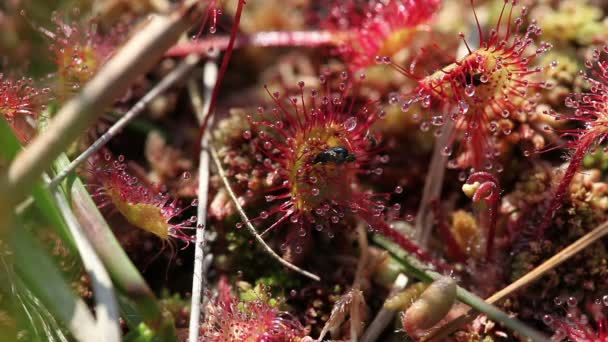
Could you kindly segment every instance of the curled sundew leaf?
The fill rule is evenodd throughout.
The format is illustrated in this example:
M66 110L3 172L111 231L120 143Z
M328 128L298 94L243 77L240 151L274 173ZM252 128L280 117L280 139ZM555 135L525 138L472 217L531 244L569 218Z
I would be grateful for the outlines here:
M471 197L474 203L482 201L487 204L487 209L480 213L480 221L485 221L487 235L486 244L486 259L491 260L492 256L494 239L495 233L498 207L498 203L500 200L500 194L501 190L500 183L497 177L490 173L486 172L475 172L469 176L465 185L463 185L463 190L467 196Z
M411 335L416 331L428 329L432 327L447 315L455 301L456 297L456 290L457 286L455 281L449 277L442 277L432 283L421 293L419 298L407 309L402 318L403 325L406 332Z

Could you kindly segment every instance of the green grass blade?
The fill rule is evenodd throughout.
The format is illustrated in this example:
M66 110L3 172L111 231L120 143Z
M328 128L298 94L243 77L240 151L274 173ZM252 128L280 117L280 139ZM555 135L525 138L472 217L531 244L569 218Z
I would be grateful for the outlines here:
M14 326L15 331L11 332L4 331L0 331L0 336L8 342L13 337L17 341L18 331L27 331L29 339L33 341L64 342L70 341L69 332L55 318L41 302L14 272L9 256L0 256L0 263L1 267L0 276L1 285L0 291L4 297L3 304L7 304L6 301L10 301L12 307L7 311L12 318L19 323Z
M106 269L83 232L81 227L72 210L67 199L61 189L54 189L54 197L76 243L79 256L90 279L90 285L93 291L95 302L96 324L98 331L98 335L105 341L121 341L121 335L118 308L114 287Z
M34 205L51 225L62 240L67 243L71 251L75 251L75 245L68 228L63 220L61 213L55 204L52 195L39 183L34 186L32 194L35 200ZM0 117L0 156L7 161L11 161L14 157L22 148L21 144L3 117ZM25 211L24 216L28 215L28 210L32 210L31 206Z
M84 301L74 294L63 278L57 266L51 261L51 257L44 252L42 248L22 225L17 225L11 230L10 245L14 255L14 270L27 286L41 301L55 317L68 326L75 338L82 341L88 341L91 336L95 336L96 330L95 321Z
M5 161L11 161L15 156L21 149L21 145L19 141L13 133L13 132L4 118L0 116L0 153L2 157Z
M71 288L64 279L58 267L52 262L52 258L45 253L22 223L28 217L25 215L20 218L9 218L10 225L13 229L8 230L9 247L13 254L13 267L20 281L15 280L13 286L17 286L22 282L26 285L22 292L27 294L22 302L27 306L26 299L32 305L41 306L38 300L57 318L68 327L77 339L85 340L88 335L95 334L95 321L84 302L72 292ZM43 216L50 222L62 239L73 247L73 242L61 215L50 194L37 183L34 193L36 207L40 210ZM0 120L0 156L8 163L21 149L21 144L2 116ZM31 324L35 325L38 318L31 316ZM25 312L29 309L24 307Z

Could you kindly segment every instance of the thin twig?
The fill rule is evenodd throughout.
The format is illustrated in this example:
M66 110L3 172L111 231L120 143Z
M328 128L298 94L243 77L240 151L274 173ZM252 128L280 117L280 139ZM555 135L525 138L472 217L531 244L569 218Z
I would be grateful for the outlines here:
M601 238L608 234L608 222L605 222L570 245L562 250L528 273L486 299L486 302L492 304L505 298L524 287L537 280L544 275ZM469 312L456 318L447 324L443 328L428 336L429 341L441 341L450 334L463 325L475 319L478 314L475 310L470 310Z
M352 287L355 288L359 288L363 277L363 273L367 264L369 257L369 244L367 236L367 232L363 224L357 224L357 236L360 252L360 256L357 265L355 276Z
M286 267L298 273L316 281L320 281L320 277L314 274L304 270L290 263L279 256L261 237L254 228L239 202L229 183L219 157L215 148L210 144L209 148L211 155L220 177L229 195L247 228L268 254Z
M120 317L116 298L110 277L103 264L83 232L78 221L74 215L70 206L61 190L57 189L52 193L73 237L85 268L90 278L92 287L94 291L95 302L96 324L97 333L95 338L101 341L121 341L121 330L119 322Z
M360 342L371 342L376 341L381 334L392 320L396 313L396 311L386 308L383 306L378 312L365 332L362 336ZM408 277L401 273L397 277L387 298L390 298L394 295L405 288L409 281Z
M432 155L424 185L422 197L416 217L415 229L416 235L416 239L421 247L426 248L432 231L433 223L433 212L430 204L435 200L439 200L444 180L446 163L448 158L443 152L444 147L448 144L450 138L453 133L455 125L452 120L447 120L442 127L442 133L435 143L434 150Z
M549 271L553 269L569 259L599 239L608 234L608 222L605 222L570 245L531 271L514 282L493 295L486 300L491 303L495 302L503 298L538 279Z
M100 137L96 141L69 164L70 165L57 174L48 185L49 189L54 189L61 182L82 163L104 146L113 138L131 121L140 114L141 114L148 104L158 96L164 92L170 87L189 73L195 65L197 65L201 58L195 55L191 55L186 58L175 68L168 74L154 87L148 92L126 113L117 121Z
M349 311L350 317L350 342L358 342L358 327L361 327L361 323L359 299L363 299L363 297L354 297L358 300L355 300L354 299ZM360 291L360 288L354 288L353 291ZM362 293L362 291L358 293Z
M77 157L65 168L56 174L47 186L51 191L81 164L105 145L120 132L129 123L141 113L151 101L159 95L164 92L176 82L182 79L201 59L197 56L192 55L187 57L175 68L168 74L154 87L145 95L106 132L100 137L88 148ZM33 197L30 196L17 206L16 212L21 213L33 203Z
M201 305L206 285L206 273L204 268L205 254L205 244L206 240L205 233L206 227L207 207L209 191L209 169L210 165L208 148L209 142L209 129L203 135L201 142L201 148L199 162L199 182L198 193L197 224L195 248L190 319L189 326L189 341L198 341L199 335L200 320L205 317L201 309ZM205 65L203 73L204 96L205 102L201 103L197 84L192 79L189 89L192 104L200 124L209 107L213 87L217 80L218 69L215 60L209 60Z
M368 262L369 256L369 244L365 227L363 224L357 224L357 236L360 252L360 254L353 283L352 288L359 291L361 287L361 282L364 274L365 268ZM359 305L352 305L350 309L350 316L351 321L350 330L351 342L357 342L358 340L357 332L358 324L357 323L360 319Z

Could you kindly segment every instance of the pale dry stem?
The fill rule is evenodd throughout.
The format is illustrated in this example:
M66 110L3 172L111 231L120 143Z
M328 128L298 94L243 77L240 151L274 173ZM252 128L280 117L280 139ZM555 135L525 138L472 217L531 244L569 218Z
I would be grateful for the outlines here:
M377 341L379 337L388 325L393 321L396 311L383 307L379 310L367 329L362 336L360 342L370 342ZM401 273L397 277L386 299L388 299L395 295L406 287L409 281L408 277Z
M96 320L95 321L96 330L94 338L108 342L121 340L121 331L119 322L120 318L118 306L113 284L107 271L102 262L84 233L81 227L64 195L58 189L53 192L54 196L77 246L84 266L91 280L91 285L94 291Z
M435 143L434 149L424 186L423 193L419 208L416 217L416 239L421 247L426 248L432 231L434 217L432 207L432 202L439 200L442 190L446 164L448 159L442 152L454 130L454 123L449 119L442 127L442 134Z
M198 341L199 337L199 330L201 318L204 318L204 313L201 309L204 305L204 293L206 286L206 272L205 265L206 261L211 255L205 255L207 206L209 193L209 170L210 164L208 148L209 144L209 131L208 128L201 138L201 149L199 159L199 182L198 193L197 224L194 261L190 319L189 326L189 341ZM192 105L199 123L201 125L205 114L209 109L210 101L213 87L217 81L218 70L216 62L213 58L206 63L203 71L204 101L200 98L200 88L195 80L190 80L188 87Z

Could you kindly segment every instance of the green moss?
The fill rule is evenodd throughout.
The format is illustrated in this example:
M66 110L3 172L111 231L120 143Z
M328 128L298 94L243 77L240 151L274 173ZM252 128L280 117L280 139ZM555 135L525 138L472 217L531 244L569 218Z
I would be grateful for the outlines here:
M606 211L595 203L604 195L599 189L603 189L606 184L601 181L597 170L589 170L586 174L575 177L564 205L557 212L550 227L541 238L524 237L516 243L518 250L512 257L509 281L515 281L557 253L562 250L606 220ZM519 293L502 306L508 309L519 313L522 317L527 319L536 312L552 313L562 309L554 304L554 298L565 296L579 296L582 310L585 302L601 297L608 289L604 280L608 272L608 252L604 243L599 242L590 246L565 262ZM522 211L521 226L533 228L535 223L542 218L545 200L552 195L552 188L540 189L532 183L544 184L551 173L536 172L523 178L517 187L518 191L505 196L512 204L516 203L521 206Z
M606 171L608 171L608 154L602 149L597 149L594 153L588 154L583 160L583 167L586 169L598 169L602 171L602 174L606 174Z
M539 20L539 26L543 28L543 38L553 42L564 44L572 42L586 46L591 44L599 38L606 36L606 25L602 20L603 15L601 9L591 5L585 0L567 0L560 3L558 9L550 11Z
M214 261L219 268L236 269L242 272L240 279L257 285L262 285L271 289L273 295L282 295L282 291L289 289L298 288L302 286L302 281L297 277L293 277L293 274L279 267L276 267L276 261L270 257L259 247L257 243L252 243L253 239L248 231L245 228L228 231L225 235L226 244L224 253L218 254ZM231 216L226 223L227 226L233 227L236 222L236 216Z

